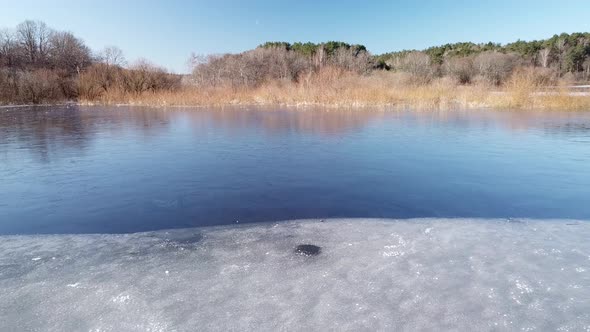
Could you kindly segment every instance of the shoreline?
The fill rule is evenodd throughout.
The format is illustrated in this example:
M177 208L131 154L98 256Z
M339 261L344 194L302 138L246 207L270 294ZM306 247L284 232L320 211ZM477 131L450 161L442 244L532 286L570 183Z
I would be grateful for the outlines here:
M533 226L538 225L552 225L560 227L590 226L590 219L578 218L558 218L554 217L546 218L516 217L413 217L404 218L384 217L341 217L327 218L320 217L316 218L282 219L237 223L209 224L193 226L141 230L129 232L57 232L35 233L0 233L0 239L38 239L58 237L99 237L103 236L112 237L153 237L156 233L172 240L181 240L183 234L196 231L217 232L230 230L269 229L281 226L289 227L302 226L351 224L356 223L363 224L383 224L393 226L400 224L413 224L422 225L435 223L448 224L478 224L495 227L501 227L509 225Z
M476 86L422 86L379 89L361 86L347 88L339 88L303 89L299 87L281 87L267 86L255 89L233 90L225 88L200 90L193 88L186 88L176 91L147 92L140 94L107 94L95 100L63 101L53 103L0 105L0 109L49 106L105 106L195 108L220 107L272 107L311 108L316 107L354 109L385 108L396 110L444 110L461 109L465 110L478 109L500 109L542 111L590 111L590 92L566 90L548 91L524 89L504 90L492 90Z
M309 110L319 108L335 110L341 109L352 110L366 110L375 109L397 111L447 111L460 110L464 111L475 110L482 110L499 111L504 110L534 112L590 112L590 106L577 108L535 107L531 108L495 106L491 105L466 105L458 103L454 106L442 107L423 107L419 105L405 104L364 104L360 103L351 105L347 104L303 103L296 104L284 103L236 103L214 104L179 104L130 102L130 103L67 102L67 103L22 104L14 105L0 105L0 110L24 108L68 107L72 106L85 107L128 107L132 108L137 107L183 109L205 109L209 108L213 109L234 108L264 108L279 107L293 109Z

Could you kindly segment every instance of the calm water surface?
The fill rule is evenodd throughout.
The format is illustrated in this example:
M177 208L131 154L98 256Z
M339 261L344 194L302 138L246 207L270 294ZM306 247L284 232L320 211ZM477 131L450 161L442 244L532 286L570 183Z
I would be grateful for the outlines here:
M86 107L0 108L0 234L63 233L120 233L184 227L306 218L357 217L409 218L414 217L590 218L590 113L558 112L465 111L437 112L396 111L251 109L163 109Z

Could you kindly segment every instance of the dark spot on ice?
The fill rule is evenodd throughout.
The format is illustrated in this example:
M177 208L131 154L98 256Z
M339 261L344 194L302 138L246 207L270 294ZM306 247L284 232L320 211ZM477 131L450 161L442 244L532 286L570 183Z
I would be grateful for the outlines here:
M295 249L295 253L300 255L309 256L315 256L320 254L321 252L321 247L309 244L301 244L303 245L298 245Z

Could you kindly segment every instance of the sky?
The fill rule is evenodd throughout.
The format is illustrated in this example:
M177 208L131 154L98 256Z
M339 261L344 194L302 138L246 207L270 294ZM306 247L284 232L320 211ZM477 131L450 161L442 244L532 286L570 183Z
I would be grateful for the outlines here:
M0 28L12 28L25 19L42 20L54 29L70 31L82 39L95 51L113 45L122 49L129 63L142 57L177 73L188 72L187 60L192 52L203 55L245 51L267 41L308 41L319 42L333 40L362 44L375 54L405 49L421 49L431 46L460 41L486 42L491 41L505 43L520 39L524 40L543 39L562 32L590 32L590 0L584 0L499 0L491 1L441 0L389 0L364 1L341 0L337 1L303 0L252 0L248 1L226 0L197 1L171 0L166 1L138 0L67 1L63 0L0 0Z

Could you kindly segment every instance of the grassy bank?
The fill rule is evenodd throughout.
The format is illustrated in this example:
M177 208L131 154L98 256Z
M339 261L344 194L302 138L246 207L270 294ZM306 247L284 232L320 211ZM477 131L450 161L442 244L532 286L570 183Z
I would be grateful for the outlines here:
M508 82L500 87L479 83L461 85L448 78L440 78L427 83L416 84L407 75L385 72L375 72L369 75L362 75L332 70L327 70L306 77L296 82L278 80L255 87L234 87L230 86L202 87L186 86L180 89L153 92L135 93L112 90L94 99L81 99L82 104L125 104L143 106L213 106L236 105L283 105L296 106L319 105L329 107L345 107L350 108L384 106L396 108L433 109L447 109L460 108L464 109L489 108L560 110L590 110L590 95L573 94L566 88L550 88L537 83L534 77L523 75L516 75Z

